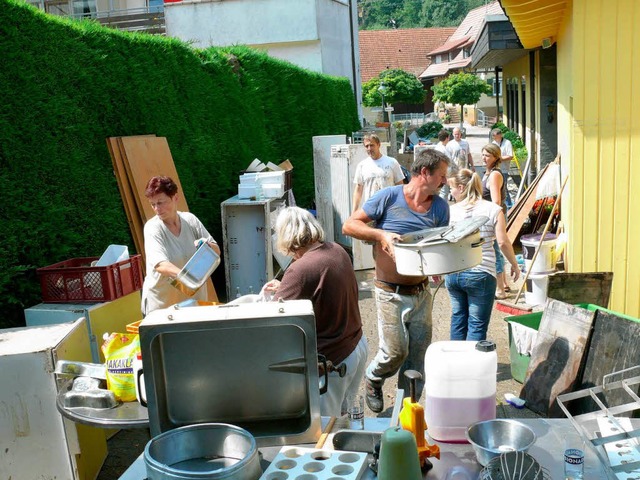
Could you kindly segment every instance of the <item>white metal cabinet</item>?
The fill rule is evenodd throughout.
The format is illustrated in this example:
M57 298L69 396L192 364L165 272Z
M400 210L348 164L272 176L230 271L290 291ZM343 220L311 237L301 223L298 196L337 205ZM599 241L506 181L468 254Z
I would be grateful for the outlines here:
M315 136L312 138L313 148L314 170L315 201L317 218L323 227L325 234L325 240L334 242L334 233L333 224L334 220L333 207L331 197L331 166L330 162L332 145L346 144L346 135L328 135L326 136Z
M354 270L370 269L374 267L373 253L371 245L342 234L342 226L351 214L355 174L357 165L368 156L363 144L347 144L343 145L332 145L331 150L330 166L331 170L331 201L333 208L333 223L334 238L336 242L352 250Z
M92 480L96 478L107 453L106 439L104 430L77 424L63 418L56 408L56 399L58 392L54 371L56 361L60 359L86 362L91 361L86 323L82 319L71 323L38 327L15 328L0 330L0 449L2 456L0 463L0 479L25 479Z
M88 361L95 363L104 363L104 357L101 351L104 333L126 332L126 325L141 320L141 296L140 291L136 291L112 301L92 304L42 303L24 310L26 323L27 326L39 326L57 324L75 321L83 316L86 320L91 357Z
M238 294L245 295L252 291L257 294L263 285L274 277L278 270L274 266L273 230L279 209L287 205L284 198L274 198L259 200L240 199L236 195L221 203L221 208L225 270L228 302Z

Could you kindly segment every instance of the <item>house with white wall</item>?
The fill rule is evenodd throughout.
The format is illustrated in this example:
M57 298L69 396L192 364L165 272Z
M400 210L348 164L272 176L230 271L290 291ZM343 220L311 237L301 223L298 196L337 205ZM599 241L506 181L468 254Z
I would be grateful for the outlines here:
M184 0L165 4L166 35L189 42L194 46L200 48L241 44L266 51L270 55L290 62L309 70L335 76L347 77L352 84L357 104L361 110L361 89L356 0Z

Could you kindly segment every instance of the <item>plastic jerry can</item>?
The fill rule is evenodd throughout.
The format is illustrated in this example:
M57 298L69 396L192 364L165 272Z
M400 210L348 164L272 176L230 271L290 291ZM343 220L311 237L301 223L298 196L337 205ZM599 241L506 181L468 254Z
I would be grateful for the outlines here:
M425 354L425 417L429 436L435 440L447 442L467 442L465 435L467 427L476 422L496 418L497 353L495 342L486 341L444 341L431 343Z

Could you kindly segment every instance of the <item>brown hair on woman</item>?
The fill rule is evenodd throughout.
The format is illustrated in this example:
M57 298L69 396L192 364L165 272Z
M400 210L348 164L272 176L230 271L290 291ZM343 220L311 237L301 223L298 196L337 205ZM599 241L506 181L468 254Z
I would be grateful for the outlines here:
M145 197L149 198L158 194L163 193L172 198L178 191L178 186L170 177L166 176L153 176L149 181L147 185L144 193Z

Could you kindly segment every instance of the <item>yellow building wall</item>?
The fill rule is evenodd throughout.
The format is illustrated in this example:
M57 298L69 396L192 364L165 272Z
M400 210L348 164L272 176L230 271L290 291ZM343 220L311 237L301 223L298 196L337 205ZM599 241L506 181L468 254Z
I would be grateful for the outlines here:
M610 309L640 318L640 114L640 3L633 0L614 0L607 2L596 0L575 1L566 11L565 22L558 37L559 150L568 161L569 189L563 200L562 212L569 236L567 248L567 270L576 272L614 271L614 279Z
M518 86L518 111L522 113L521 90L521 80L524 75L525 78L527 93L526 92L527 100L526 111L530 113L529 106L529 91L530 86L529 73L529 58L527 54L525 56L504 66L503 71L503 94L502 103L505 107L503 113L503 123L508 126L508 114L506 106L508 102L506 99L507 93L507 83L510 82L516 81ZM517 123L520 119L515 119ZM529 113L527 113L527 117L529 117Z

